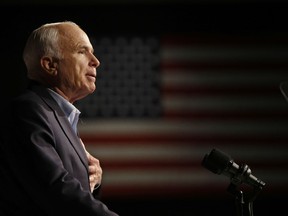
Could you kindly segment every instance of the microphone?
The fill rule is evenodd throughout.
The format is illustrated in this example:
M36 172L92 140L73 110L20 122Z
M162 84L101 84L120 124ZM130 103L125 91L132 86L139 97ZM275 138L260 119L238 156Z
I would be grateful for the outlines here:
M285 82L281 82L279 88L280 86L280 90L282 94L286 100L287 102L288 100L288 82L287 81Z
M235 163L231 157L227 155L223 152L217 149L213 149L210 153L205 155L202 162L202 166L203 166L207 169L216 174L222 174L229 177L231 179L232 183L239 185L242 183L244 183L250 186L254 187L261 188L265 186L265 183L259 179L252 175L251 170L246 164L243 164L239 165Z

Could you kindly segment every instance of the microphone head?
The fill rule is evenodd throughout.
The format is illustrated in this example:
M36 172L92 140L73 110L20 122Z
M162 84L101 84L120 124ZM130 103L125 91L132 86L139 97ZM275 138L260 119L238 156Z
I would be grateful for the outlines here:
M244 183L257 188L261 190L265 183L251 174L251 171L249 167L245 164L238 165L232 160L230 156L227 155L223 152L217 149L213 149L210 153L205 155L202 161L202 166L203 166L212 172L216 174L223 174L229 177L230 177L231 182L236 185L240 185L240 184Z
M212 149L212 151L208 154L205 155L202 162L202 166L203 166L207 169L216 174L220 174L226 169L230 166L232 159L224 153L221 151L217 149Z

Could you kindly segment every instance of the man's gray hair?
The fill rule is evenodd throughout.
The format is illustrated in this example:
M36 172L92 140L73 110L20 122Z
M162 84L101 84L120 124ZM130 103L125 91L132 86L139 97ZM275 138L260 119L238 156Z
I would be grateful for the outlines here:
M23 59L27 69L27 77L31 79L38 80L39 76L40 64L40 60L44 55L59 59L61 58L61 54L59 40L59 25L68 23L74 25L79 26L73 22L69 21L64 21L62 22L48 23L41 26L33 31L28 38L25 46L23 52Z

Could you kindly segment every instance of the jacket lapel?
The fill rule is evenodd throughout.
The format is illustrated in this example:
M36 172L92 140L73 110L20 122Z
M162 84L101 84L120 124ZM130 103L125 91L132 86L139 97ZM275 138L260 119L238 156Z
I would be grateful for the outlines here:
M77 153L80 158L82 162L85 166L88 171L88 165L86 153L84 148L81 142L79 137L76 135L71 126L67 118L62 110L55 100L52 97L49 93L47 89L39 85L33 85L28 88L30 89L39 95L42 99L51 109L54 113L57 120L64 133Z

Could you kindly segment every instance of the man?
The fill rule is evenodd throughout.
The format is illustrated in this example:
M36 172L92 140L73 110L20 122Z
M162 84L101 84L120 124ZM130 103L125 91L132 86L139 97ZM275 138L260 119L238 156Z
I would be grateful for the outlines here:
M34 30L29 37L23 52L23 58L26 66L29 83L27 90L13 100L4 113L4 129L1 134L0 157L0 181L2 189L0 195L0 215L22 215L61 216L65 215L98 216L117 216L117 214L110 210L98 197L101 183L102 171L98 160L88 153L77 132L77 123L80 112L72 103L94 92L96 88L96 68L101 64L93 53L93 48L86 33L77 25L72 22L66 21L62 22L45 24Z

